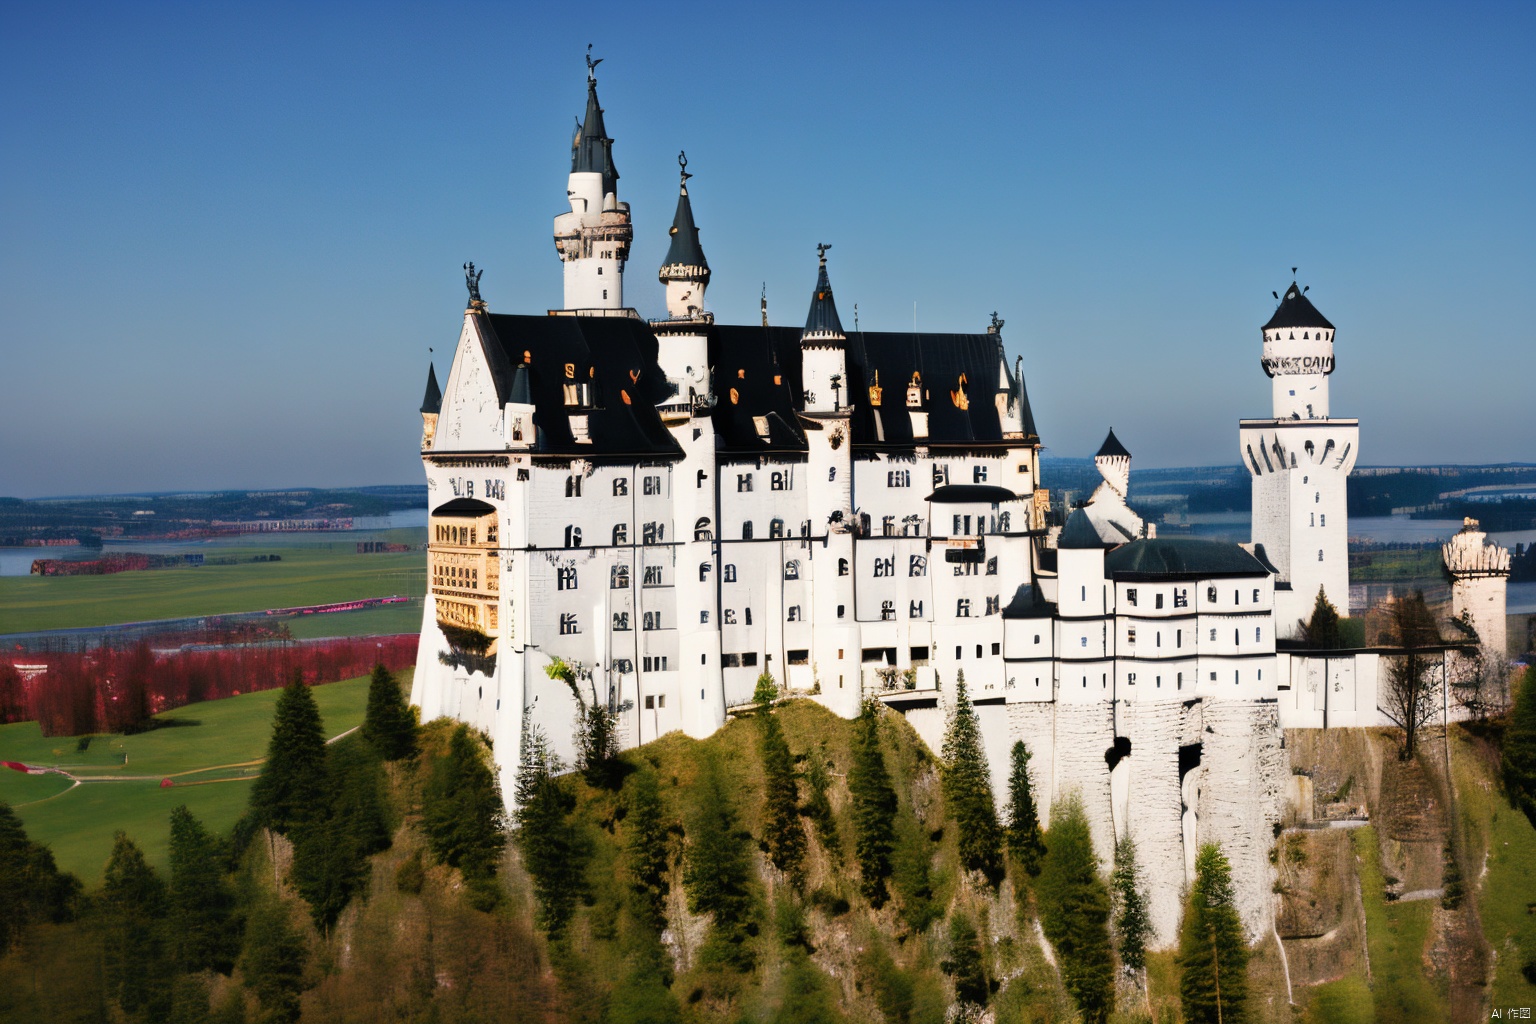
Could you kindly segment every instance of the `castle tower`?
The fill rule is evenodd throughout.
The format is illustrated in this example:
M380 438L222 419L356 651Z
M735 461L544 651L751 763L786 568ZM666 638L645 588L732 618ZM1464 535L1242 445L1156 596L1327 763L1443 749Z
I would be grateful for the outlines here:
M708 736L725 722L725 700L722 675L716 520L716 436L711 417L714 400L708 353L708 333L714 317L703 306L710 270L700 246L687 187L686 156L680 152L680 195L672 227L670 247L657 275L666 288L668 318L650 322L658 341L657 361L675 391L658 406L662 421L685 455L675 466L672 515L679 543L676 588L678 607L688 609L690 614L679 617L679 661L689 667L682 697L683 730L698 739ZM693 700L692 687L699 687L699 700Z
M603 314L599 311L624 309L623 274L632 237L632 226L628 203L618 202L616 189L619 176L612 159L612 140L607 135L596 91L595 67L599 62L588 56L588 101L584 121L578 126L572 144L572 159L567 194L571 209L554 219L554 241L564 268L564 310Z
M1477 519L1465 518L1463 529L1442 546L1443 562L1452 579L1452 617L1467 616L1477 632L1486 667L1497 671L1499 685L1503 683L1503 667L1507 662L1506 599L1508 578L1510 574L1510 551L1504 547L1488 542Z
M1118 439L1111 428L1095 457L1095 464L1102 478L1084 508L1086 516L1096 529L1102 541L1111 544L1120 544L1146 536L1155 536L1155 527L1151 527L1127 505L1131 455Z
M1252 477L1252 542L1263 545L1268 558L1278 571L1275 599L1276 629L1282 637L1296 634L1298 621L1309 616L1320 588L1341 614L1349 614L1346 481L1358 457L1358 420L1331 417L1327 380L1333 369L1334 328L1294 281L1263 328L1263 368L1272 381L1272 418L1240 421L1240 454Z
M846 339L836 308L826 266L826 245L819 245L818 276L801 341L803 394L807 431L809 490L808 512L812 538L822 542L811 550L814 561L811 621L815 622L813 664L824 704L843 717L856 717L862 700L860 653L853 598L854 530L850 424L853 394L847 380Z
M429 372L424 399L420 410L423 420L423 432L421 446L423 450L431 447L435 435L437 420L442 406L442 394L435 373L435 366L429 363Z

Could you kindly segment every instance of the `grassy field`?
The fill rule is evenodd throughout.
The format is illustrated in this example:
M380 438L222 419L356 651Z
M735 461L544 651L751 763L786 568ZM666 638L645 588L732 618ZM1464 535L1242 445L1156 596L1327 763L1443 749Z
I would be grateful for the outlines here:
M1385 900L1378 840L1375 827L1367 826L1353 830L1359 869L1361 895L1366 917L1375 1019L1381 1021L1436 1021L1448 1019L1444 994L1426 974L1423 959L1436 901L1429 900L1389 904ZM1351 986L1329 994L1350 1007L1349 1013L1359 1019L1363 1014L1358 986Z
M416 597L407 602L358 610L314 616L301 616L283 620L294 637L300 639L377 635L414 634L420 630L422 622L422 598Z
M0 770L0 799L14 804L32 839L50 845L60 866L79 875L89 888L99 884L115 831L122 830L134 837L154 865L166 865L169 811L183 802L214 831L226 832L243 812L249 791L247 782L257 774L270 734L272 712L280 691L272 690L184 707L157 717L162 721L184 723L133 736L95 736L82 751L79 739L42 738L35 722L0 726L0 759L61 767L78 778L96 778L73 787L58 775L31 776ZM314 691L329 737L338 735L362 723L369 681L362 678L317 686ZM169 777L177 784L162 789L160 779ZM401 681L408 686L410 671L405 672Z
M209 558L279 554L282 561L122 573L108 576L41 577L0 577L0 633L102 625L328 603L399 594L421 595L425 581L425 559L422 552L358 555L353 540L330 540L305 544L208 547ZM342 627L353 632L413 632L419 629L419 610L407 629L362 629L348 622ZM302 635L338 635L334 632L315 634L313 628L331 628L316 620L305 620ZM379 618L392 626L408 617L397 614Z

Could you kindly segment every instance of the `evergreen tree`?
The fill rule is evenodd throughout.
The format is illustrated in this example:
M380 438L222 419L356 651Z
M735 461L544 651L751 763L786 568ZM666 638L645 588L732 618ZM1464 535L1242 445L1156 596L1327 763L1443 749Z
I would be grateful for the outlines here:
M379 752L362 737L350 737L331 746L327 759L325 805L318 814L294 830L293 881L300 894L309 902L316 927L328 932L352 897L365 890L372 871L368 857L391 846L383 789L385 780Z
M325 775L325 741L321 717L312 693L297 672L277 701L272 734L264 767L252 790L250 809L259 823L283 834L307 820L323 803Z
M1029 767L1030 753L1023 741L1018 741L1012 746L1009 785L1010 800L1007 810L1007 842L1009 850L1018 858L1021 865L1030 876L1037 876L1040 871L1040 861L1045 851L1034 798Z
M798 884L806 850L805 831L798 812L798 793L792 756L778 718L770 712L762 716L761 748L763 761L764 784L763 836L771 862Z
M658 782L655 773L647 768L633 774L630 784L629 812L625 820L629 871L632 887L637 897L648 925L658 933L665 924L665 899L669 890L668 876L669 864L668 837Z
M170 1013L172 970L166 939L167 896L164 883L145 860L142 852L124 832L115 834L112 854L106 867L101 903L104 917L105 974L108 991L130 1020L160 1022Z
M171 1009L166 1024L210 1024L209 987L203 976L183 974L175 978L171 994Z
M1340 617L1336 608L1327 598L1324 588L1320 586L1318 591L1310 620L1300 623L1302 640L1308 649L1321 650L1340 650L1344 645L1340 623Z
M981 943L976 927L967 914L957 911L950 917L949 954L941 965L942 970L953 978L957 1003L986 1006L989 992Z
M960 859L966 869L982 871L995 884L1002 874L1000 831L996 813L989 769L980 734L979 723L968 695L963 670L957 674L955 701L950 715L943 747L943 791L948 813L958 827Z
M1074 794L1053 806L1051 826L1046 837L1047 848L1037 886L1042 928L1055 947L1063 982L1088 1024L1104 1024L1114 1007L1113 961L1109 934L1110 901L1108 892L1098 874L1098 860L1093 851L1090 829L1080 801Z
M240 965L247 985L257 996L263 1008L259 1019L264 1024L291 1024L300 1018L300 994L304 989L304 971L309 953L302 936L292 924L287 907L275 894L262 897L252 908L247 926L245 946Z
M847 778L850 795L856 858L859 862L861 891L874 907L881 907L888 896L886 882L892 871L892 853L896 846L895 823L898 806L897 795L891 783L880 744L878 701L866 700L854 727L851 762Z
M525 714L523 753L516 780L517 806L515 817L516 839L534 886L538 923L552 939L561 935L585 889L584 873L587 849L577 823L571 816L576 803L555 774L561 768L560 762L549 750L543 734L530 724Z
M1501 768L1505 791L1511 806L1523 811L1531 822L1536 826L1536 666L1527 667L1518 686L1502 741Z
M1119 941L1120 962L1130 971L1139 972L1145 968L1145 948L1150 929L1145 898L1142 892L1134 842L1127 834L1117 843L1114 869L1111 880L1116 909L1115 928Z
M757 679L753 696L753 703L765 708L773 704L779 695L778 687L771 673L764 670Z
M748 851L717 764L711 756L705 755L696 785L697 807L689 826L683 881L691 913L713 915L714 929L708 959L747 970L753 961L744 946L753 908Z
M1196 877L1187 902L1180 937L1179 964L1181 968L1180 993L1184 1020L1192 1024L1242 1024L1246 1019L1246 974L1249 952L1240 918L1234 905L1229 862L1215 843L1202 845L1196 859Z
M31 921L63 922L74 916L74 910L81 884L73 875L58 872L50 848L30 841L21 822L8 803L0 802L0 956L4 955L19 938L22 929Z
M442 862L461 869L467 878L489 878L496 872L504 844L504 813L495 778L481 744L472 736L467 726L460 723L452 734L447 755L434 761L425 787L423 821L432 853Z
M381 662L373 670L362 733L375 747L386 761L394 761L410 758L416 754L416 714L407 702L396 679Z
M813 824L817 836L823 847L834 860L840 862L842 850L838 825L828 797L831 781L826 758L821 751L813 749L807 753L804 774L809 794L804 807L804 812Z
M183 803L171 812L169 851L170 868L169 909L171 952L177 970L186 974L207 970L229 974L240 951L235 895L224 876L222 847ZM206 1010L207 999L204 991L202 1007Z

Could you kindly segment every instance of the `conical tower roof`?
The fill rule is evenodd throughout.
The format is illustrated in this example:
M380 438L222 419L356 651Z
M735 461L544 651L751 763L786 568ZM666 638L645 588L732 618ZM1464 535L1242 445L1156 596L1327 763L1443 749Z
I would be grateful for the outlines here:
M1105 457L1118 457L1131 458L1131 454L1118 439L1111 428L1105 440L1094 458Z
M438 414L441 408L442 400L442 394L435 373L435 366L429 363L429 373L423 402L420 411L424 414Z
M572 151L572 172L589 172L603 174L603 194L616 193L616 184L619 176L613 161L611 149L613 140L607 136L603 118L603 111L597 97L595 76L589 74L587 103L584 121L574 135Z
M818 277L803 335L806 339L829 338L835 337L841 339L845 337L836 308L827 270L825 251L831 246L819 246L820 258Z
M1333 331L1333 325L1320 313L1306 296L1302 289L1293 281L1292 285L1288 288L1271 318L1264 326L1262 330L1300 328L1322 328Z
M709 268L698 238L699 231L695 224L686 180L691 176L683 169L679 198L673 223L669 230L670 244L661 269L661 279L665 281L671 272L680 272L686 267L688 276L697 276L707 279L710 273ZM679 162L682 167L686 168L686 160L680 153Z

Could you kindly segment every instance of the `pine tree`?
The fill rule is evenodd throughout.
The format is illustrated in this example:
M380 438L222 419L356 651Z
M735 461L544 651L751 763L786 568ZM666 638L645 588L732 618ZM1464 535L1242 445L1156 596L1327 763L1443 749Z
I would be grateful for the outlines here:
M264 767L252 790L251 808L257 822L286 835L292 828L308 820L322 806L324 795L326 747L321 717L312 692L297 673L277 701L272 734Z
M941 965L942 970L954 979L956 1002L986 1006L989 992L981 943L975 925L965 912L956 912L950 917L949 954Z
M1518 686L1502 742L1501 767L1505 791L1511 806L1521 810L1536 826L1536 665L1526 669Z
M1150 930L1145 897L1141 889L1134 842L1127 834L1117 843L1114 869L1111 880L1116 909L1115 928L1119 941L1120 962L1130 971L1139 972L1144 969L1146 940Z
M806 849L806 839L798 808L798 792L794 770L793 758L777 717L770 713L762 716L761 752L763 761L764 784L763 836L771 862L798 884Z
M294 830L293 880L298 891L309 902L316 927L328 932L350 900L366 888L371 872L368 857L391 846L383 789L385 780L378 750L360 737L349 737L331 746L327 759L325 807L319 813Z
M840 862L842 854L841 840L836 819L827 793L832 784L826 757L821 751L813 749L807 752L804 775L809 793L804 806L804 812L813 824L817 836L822 846L834 861Z
M362 733L375 747L386 761L394 761L410 758L416 754L416 714L407 702L396 679L381 662L373 669Z
M1336 608L1327 598L1324 588L1320 586L1318 591L1310 620L1300 624L1303 641L1308 648L1316 650L1338 650L1344 647L1340 624L1340 617Z
M1040 873L1040 862L1045 850L1041 835L1029 768L1030 753L1023 741L1017 741L1011 749L1011 766L1009 780L1010 801L1007 810L1007 842L1009 850L1018 858L1020 864L1031 877Z
M630 783L629 811L625 821L629 872L632 887L637 897L647 924L658 933L665 924L665 899L669 890L667 876L670 864L667 829L663 814L659 785L654 771L643 769L633 774Z
M169 851L170 870L169 905L170 933L173 960L178 971L188 974L210 969L227 975L232 969L240 950L235 896L224 875L221 845L184 804L171 812Z
M21 822L8 803L0 802L0 957L6 953L29 922L38 921L62 922L73 917L81 886L74 876L57 870L52 854L48 847L31 842Z
M504 813L495 778L483 749L464 724L459 724L451 736L448 753L434 762L425 787L423 821L432 852L442 862L461 869L467 878L489 878L495 874L504 845Z
M274 895L266 895L252 907L247 925L245 946L240 965L248 987L254 991L263 1006L260 1020L274 1024L291 1024L300 1018L300 996L304 988L304 971L308 957L308 951L302 936L293 926L286 905Z
M524 715L523 753L516 780L517 809L515 813L516 840L534 887L538 923L553 940L561 935L585 889L584 873L587 849L577 823L571 816L576 804L556 774L563 765L549 750L546 738Z
M943 747L943 790L948 813L958 827L960 860L966 869L982 871L995 884L1002 874L1001 841L988 764L980 735L979 723L968 695L963 670L957 674L955 702L950 715Z
M874 907L879 908L887 898L886 880L892 872L892 853L896 846L895 825L898 803L885 763L879 739L879 708L877 702L870 700L864 702L854 728L851 763L847 779L850 795L855 843L855 855L860 867L861 891Z
M1180 993L1184 1020L1192 1024L1241 1024L1246 1018L1246 974L1249 952L1240 918L1235 910L1229 863L1216 843L1202 845L1196 859L1196 877L1186 906L1180 937L1179 964L1181 968Z
M106 872L101 901L105 922L105 972L108 991L130 1020L163 1021L170 1011L173 970L166 945L166 886L145 859L139 847L123 832L117 832Z
M744 970L750 967L753 960L744 946L753 909L748 850L737 827L737 819L717 764L711 756L705 755L696 785L697 809L689 824L683 881L691 913L712 915L714 925L708 959Z
M1098 874L1098 858L1094 855L1088 822L1079 799L1074 795L1054 805L1037 892L1043 930L1055 947L1063 982L1088 1024L1104 1024L1114 1007L1113 961L1108 926L1110 914L1110 896Z

